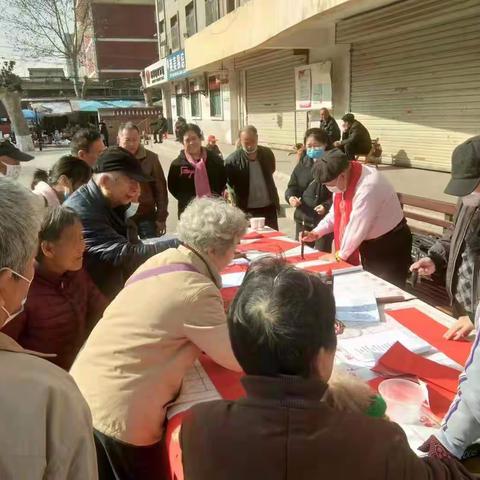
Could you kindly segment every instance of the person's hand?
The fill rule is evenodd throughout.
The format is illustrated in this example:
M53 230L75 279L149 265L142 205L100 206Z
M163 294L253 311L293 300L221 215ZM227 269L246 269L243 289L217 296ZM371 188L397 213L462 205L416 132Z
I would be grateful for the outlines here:
M166 232L166 223L165 221L161 222L162 221L155 221L157 234L159 236L163 236Z
M310 232L301 232L300 235L300 242L302 243L309 242L313 242L317 240L322 236L316 232L312 231Z
M333 145L335 146L333 147L337 147L337 148L341 146L341 141L335 141Z
M469 335L474 328L473 324L468 316L460 316L451 328L445 333L443 337L448 340L459 340Z
M323 205L319 205L314 208L314 209L317 214L321 216L324 216L326 212L326 210L324 206Z
M289 202L290 206L294 207L298 207L301 205L301 201L299 198L295 196L291 196L290 198L289 196Z
M427 276L431 275L435 272L436 268L434 262L428 257L424 257L419 260L410 266L410 272L417 271L419 275L423 276Z

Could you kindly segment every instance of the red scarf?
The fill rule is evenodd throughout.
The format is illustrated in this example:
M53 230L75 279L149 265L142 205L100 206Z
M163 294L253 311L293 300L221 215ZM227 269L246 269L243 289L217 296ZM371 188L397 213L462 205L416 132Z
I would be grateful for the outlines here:
M344 233L349 222L352 209L353 198L355 193L357 184L360 178L362 171L362 165L356 161L351 161L350 176L348 185L346 191L342 193L336 193L334 196L334 235L335 251L339 251L341 246ZM360 257L358 249L353 252L349 258L344 260L353 265L360 265Z

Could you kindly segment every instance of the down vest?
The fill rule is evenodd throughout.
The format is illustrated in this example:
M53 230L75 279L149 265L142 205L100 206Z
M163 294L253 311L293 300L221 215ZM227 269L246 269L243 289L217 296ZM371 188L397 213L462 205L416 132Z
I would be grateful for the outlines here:
M159 252L178 245L178 240L161 240L153 244L145 244L138 240L132 241L127 238L127 224L125 220L125 209L112 209L93 180L79 188L72 196L68 198L64 205L73 209L80 216L83 226L83 232L86 244L86 268L99 289L111 300L123 287L129 276L147 259Z

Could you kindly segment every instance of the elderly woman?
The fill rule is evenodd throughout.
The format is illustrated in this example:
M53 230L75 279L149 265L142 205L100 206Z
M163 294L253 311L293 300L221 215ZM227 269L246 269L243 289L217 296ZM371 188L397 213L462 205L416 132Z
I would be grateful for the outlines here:
M334 297L318 276L285 264L280 259L268 258L255 262L248 272L228 314L228 324L233 352L247 375L241 379L247 396L235 402L223 400L199 404L193 407L182 425L181 440L185 479L206 480L256 480L275 479L298 480L325 479L390 480L465 479L471 478L459 463L453 460L440 461L420 458L410 449L405 435L399 426L380 418L373 418L361 411L338 408L337 403L329 398L329 385L336 349Z
M202 146L203 134L198 126L194 124L186 124L182 131L181 137L183 142L184 148L176 159L171 163L168 175L168 188L170 192L178 201L178 215L179 217L190 201L196 197L222 195L226 186L226 173L223 160L215 153Z
M36 479L42 478L78 480L93 480L97 478L97 471L90 413L86 404L70 376L54 365L38 357L42 355L23 348L5 334L0 333L0 378L1 385L0 420L2 436L0 452L0 479ZM34 273L33 263L37 247L38 235L42 213L39 209L38 198L17 183L0 177L0 328L19 315L22 311Z
M167 406L178 394L184 375L203 351L223 367L240 370L229 344L223 303L220 293L221 280L219 274L233 259L235 248L247 227L247 220L241 211L220 199L202 198L193 200L182 215L177 230L183 245L154 256L135 272L107 310L95 328L70 371L90 405L94 420L100 468L100 478L108 478L107 469L118 479L136 478L144 480L161 478L159 448Z

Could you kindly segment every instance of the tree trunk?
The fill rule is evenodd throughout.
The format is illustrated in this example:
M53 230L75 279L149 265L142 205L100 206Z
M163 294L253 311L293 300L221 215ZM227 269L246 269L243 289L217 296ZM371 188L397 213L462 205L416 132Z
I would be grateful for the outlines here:
M70 60L71 61L73 77L72 79L75 95L78 98L83 98L83 91L82 84L79 78L79 73L78 64L75 58Z
M18 148L23 151L34 151L34 146L30 131L21 109L21 98L19 92L3 91L5 92L0 93L0 99L3 103L7 112L7 114L11 122L12 128L15 134Z

